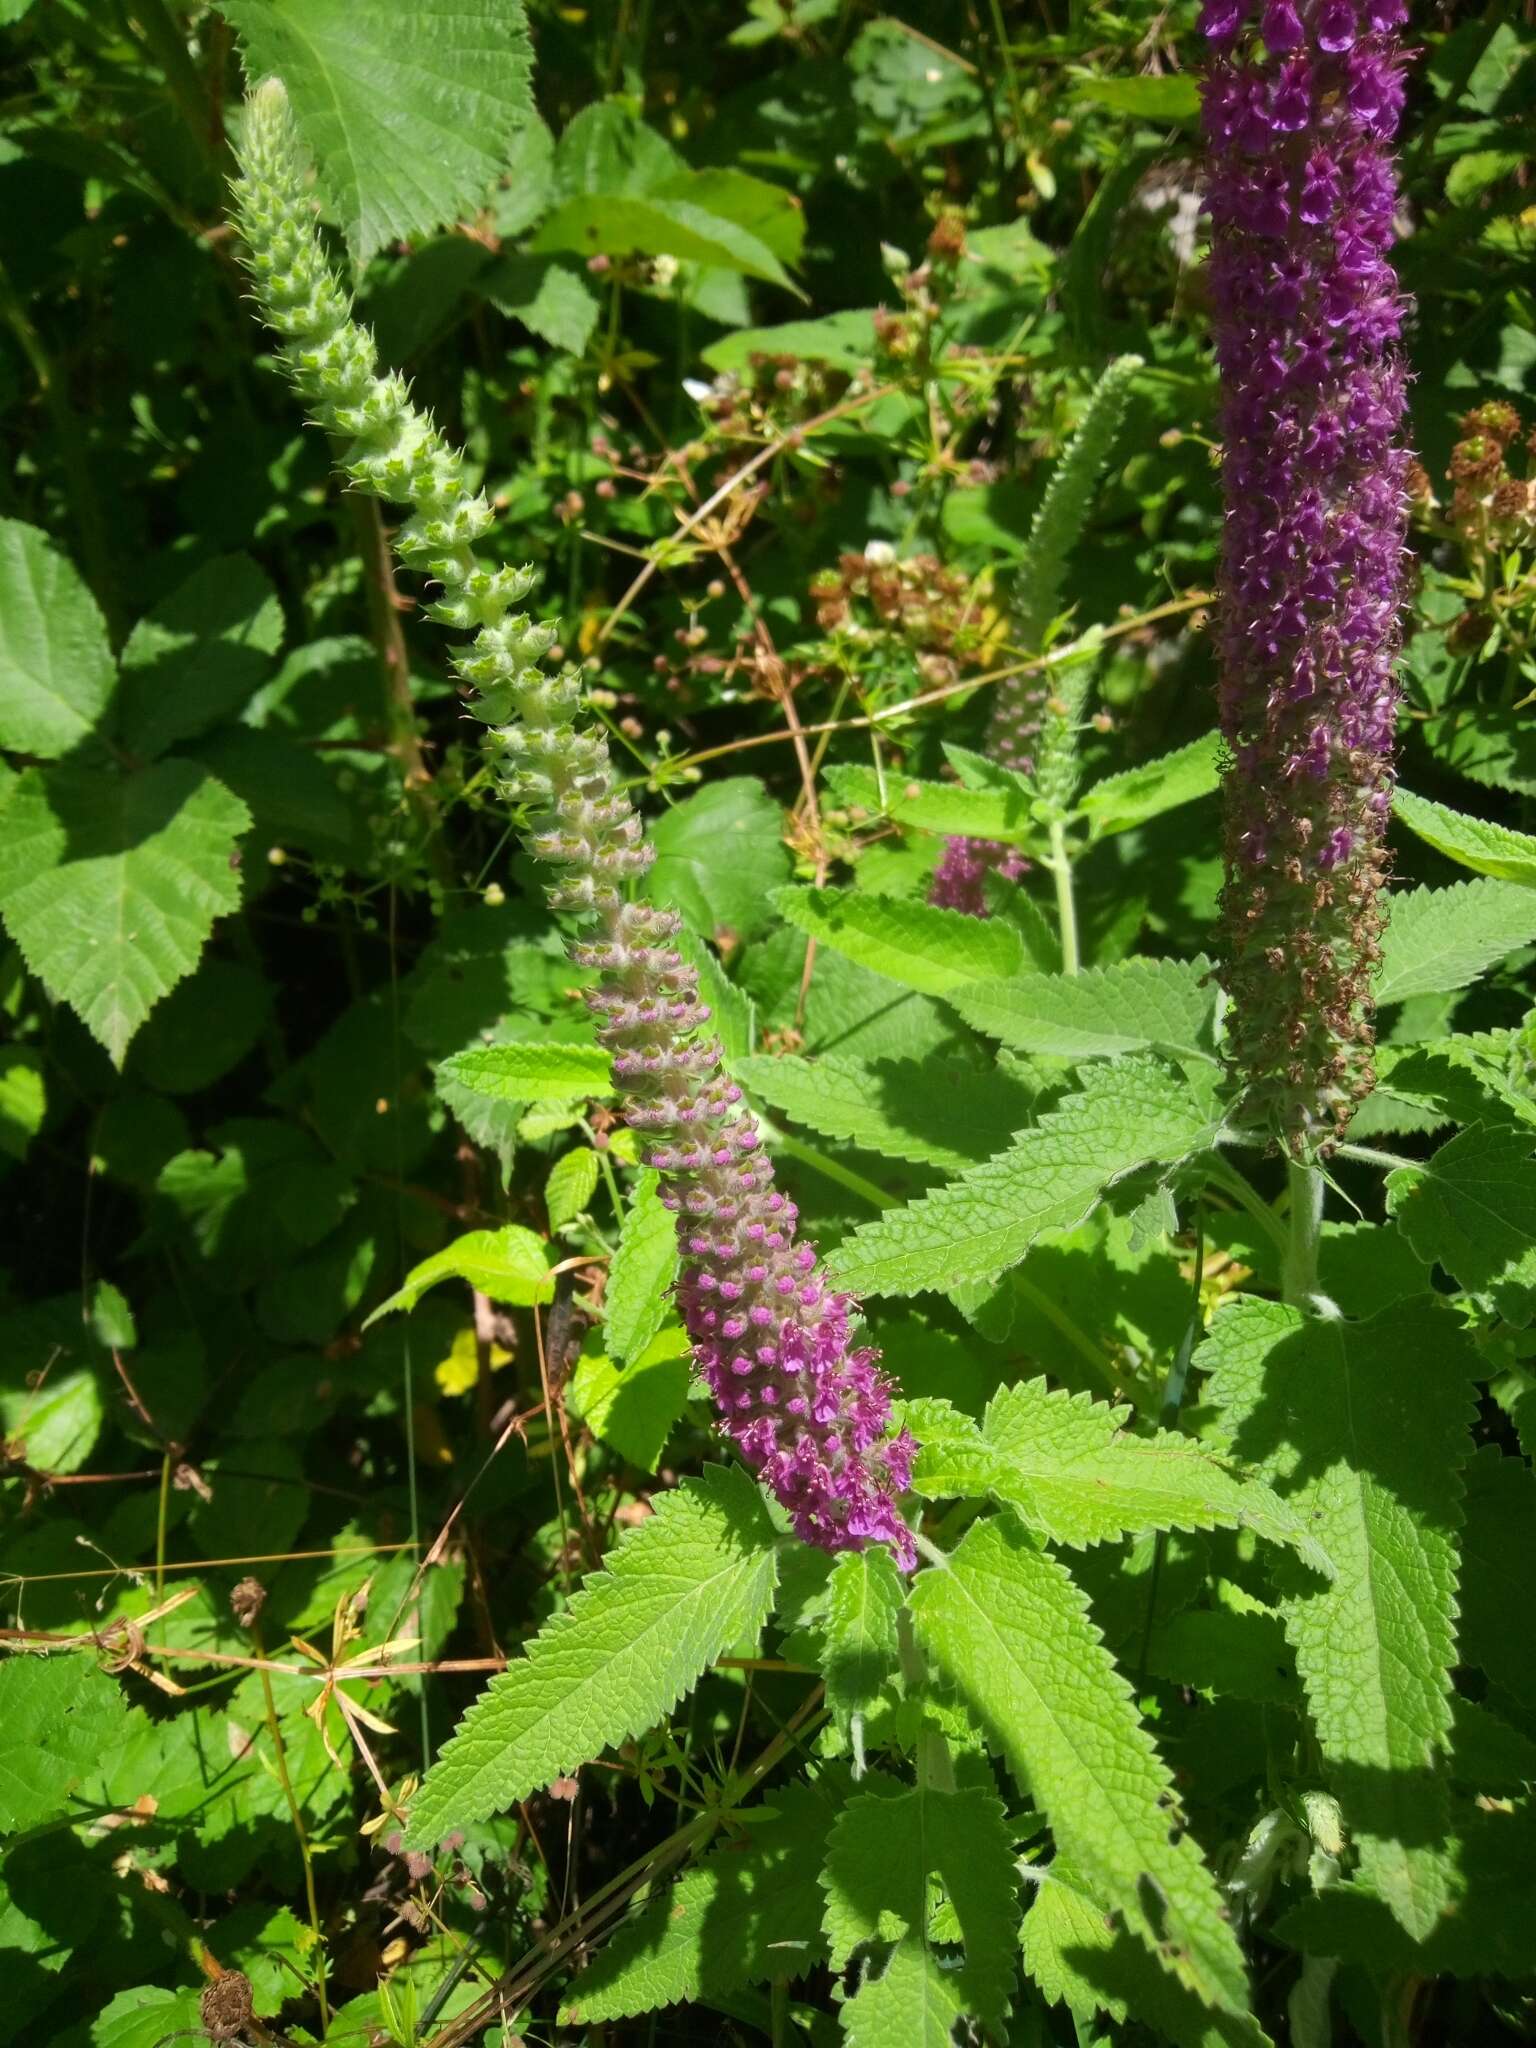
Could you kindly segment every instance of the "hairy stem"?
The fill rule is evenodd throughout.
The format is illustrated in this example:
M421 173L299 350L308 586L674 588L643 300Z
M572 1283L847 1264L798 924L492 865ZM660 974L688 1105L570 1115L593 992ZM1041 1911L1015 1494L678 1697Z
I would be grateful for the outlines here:
M1290 1305L1306 1308L1318 1292L1319 1254L1326 1184L1320 1168L1292 1159L1288 1161L1288 1182L1290 1198L1290 1226L1282 1278L1283 1299Z
M1054 820L1050 828L1051 865L1054 879L1063 974L1074 977L1080 969L1079 937L1076 910L1073 868L1067 845L1064 823Z

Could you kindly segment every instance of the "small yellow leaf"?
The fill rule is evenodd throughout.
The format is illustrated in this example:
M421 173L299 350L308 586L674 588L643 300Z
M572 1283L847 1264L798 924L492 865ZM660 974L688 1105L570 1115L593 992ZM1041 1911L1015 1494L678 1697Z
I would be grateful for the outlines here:
M478 1378L478 1356L474 1327L466 1327L457 1334L447 1355L435 1368L435 1379L442 1392L450 1396L462 1395L474 1387ZM489 1362L493 1371L510 1362L511 1354L502 1347L493 1343L489 1352Z

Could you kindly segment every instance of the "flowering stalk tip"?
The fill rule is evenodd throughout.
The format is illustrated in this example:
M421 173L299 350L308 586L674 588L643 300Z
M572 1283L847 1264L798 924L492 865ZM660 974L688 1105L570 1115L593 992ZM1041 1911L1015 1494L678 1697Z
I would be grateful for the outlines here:
M358 490L412 509L395 542L402 561L440 587L428 615L470 636L452 655L456 675L474 689L499 783L523 813L525 843L558 873L549 900L587 924L572 957L598 974L588 998L631 1124L645 1134L682 1242L679 1300L698 1364L714 1395L722 1428L808 1541L833 1552L885 1541L909 1569L916 1553L896 1503L908 1486L915 1445L904 1430L892 1435L890 1385L850 1332L851 1299L828 1290L813 1247L796 1239L796 1207L774 1184L773 1168L707 1025L696 972L676 948L680 919L627 895L653 859L639 819L613 774L604 737L580 723L584 700L580 670L544 666L557 634L517 609L538 584L536 571L483 564L474 549L495 522L491 504L468 486L461 454L413 404L403 378L378 372L374 343L324 256L307 193L307 166L282 86L269 81L249 100L235 198L253 284L287 371L315 418L338 443L338 465Z
M1409 455L1400 442L1407 381L1398 343L1405 308L1389 259L1398 194L1391 148L1403 101L1402 0L1207 0L1200 22L1211 51L1202 87L1213 239L1211 282L1215 343L1222 384L1225 517L1221 581L1220 720L1231 758L1225 781L1225 966L1233 1062L1255 1107L1298 1157L1328 1149L1373 1081L1371 980L1379 962L1386 825L1390 810Z

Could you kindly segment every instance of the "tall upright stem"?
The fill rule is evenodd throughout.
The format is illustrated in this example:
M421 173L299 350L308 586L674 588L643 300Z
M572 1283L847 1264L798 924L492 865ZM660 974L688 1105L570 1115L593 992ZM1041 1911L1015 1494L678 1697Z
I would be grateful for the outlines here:
M1306 1308L1318 1291L1319 1254L1326 1182L1318 1166L1292 1160L1288 1161L1288 1182L1290 1198L1290 1229L1282 1276L1283 1299L1290 1305Z
M1065 825L1058 821L1050 826L1051 863L1054 876L1063 973L1070 976L1078 973L1080 964L1079 943L1072 864L1067 846Z

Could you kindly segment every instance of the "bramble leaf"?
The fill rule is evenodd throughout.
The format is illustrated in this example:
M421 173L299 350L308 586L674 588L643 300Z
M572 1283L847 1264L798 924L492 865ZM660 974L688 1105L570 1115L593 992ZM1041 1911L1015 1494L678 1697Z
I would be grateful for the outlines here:
M918 1200L856 1229L828 1259L839 1284L858 1294L906 1294L992 1278L1020 1259L1043 1230L1072 1228L1087 1218L1106 1186L1144 1164L1182 1159L1208 1134L1209 1120L1182 1079L1150 1057L1135 1056L1087 1070L1081 1088L999 1154Z
M583 1352L566 1386L566 1400L570 1413L642 1471L654 1472L673 1428L686 1407L690 1377L690 1346L685 1332L676 1327L662 1332L622 1368L600 1352Z
M220 6L246 42L246 71L253 83L270 73L284 80L301 134L316 160L318 175L339 216L356 267L386 244L447 225L479 209L506 162L513 140L533 117L526 26L519 0L414 0L409 10L381 0L223 0Z
M571 1602L473 1704L425 1779L412 1808L406 1840L423 1847L515 1803L532 1791L657 1723L712 1662L738 1640L754 1635L767 1615L776 1579L774 1531L756 1487L735 1468L713 1467L657 1499L654 1514L622 1538L602 1571L589 1577Z
M974 1526L944 1567L922 1572L909 1595L916 1632L938 1672L953 1686L1005 1756L1015 1778L1045 1810L1061 1853L1166 1968L1210 2006L1241 2015L1248 2008L1244 1961L1215 1880L1182 1823L1175 1787L1089 1614L1085 1598L1059 1563L1005 1513Z
M68 1002L118 1066L151 1007L195 967L217 917L238 908L241 891L235 843L251 822L249 810L221 782L189 760L168 760L125 776L71 764L26 771L5 799L0 844L0 912L28 965L57 999Z
M65 1812L71 1792L105 1753L127 1738L129 1710L120 1686L87 1654L15 1655L0 1661L0 1834L21 1832Z
M106 625L93 596L70 560L42 530L17 520L0 519L0 744L43 759L57 758L90 739L114 689L115 668Z
M150 759L175 742L205 731L247 701L261 683L283 640L282 606L267 577L247 555L231 555L207 562L137 623L123 650L121 691L114 718L122 742L138 757Z
M1073 976L1027 974L1007 980L980 980L940 992L971 1025L1015 1051L1081 1060L1154 1048L1209 1058L1214 992L1209 986L1210 962L1202 955L1190 961L1135 958Z
M1443 1844L1449 1821L1447 1753L1452 1723L1450 1669L1456 1654L1457 1540L1479 1358L1453 1309L1435 1297L1394 1303L1365 1323L1306 1318L1288 1306L1245 1298L1220 1313L1195 1362L1214 1369L1207 1390L1240 1454L1259 1466L1327 1548L1337 1575L1327 1583L1286 1575L1283 1611L1327 1769L1359 1849L1361 1876L1379 1891L1405 1929L1422 1940L1452 1897Z

